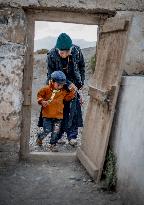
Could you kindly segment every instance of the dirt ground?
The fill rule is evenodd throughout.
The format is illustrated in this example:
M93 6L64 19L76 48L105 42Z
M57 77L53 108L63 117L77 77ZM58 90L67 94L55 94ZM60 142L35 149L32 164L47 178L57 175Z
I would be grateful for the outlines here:
M23 162L19 164L15 171L12 175L0 176L0 205L62 205L60 204L69 205L73 204L78 205L80 204L85 205L122 205L122 203L118 193L103 192L100 187L94 183L83 168L78 162L68 163L60 164L62 163L47 163L31 164Z

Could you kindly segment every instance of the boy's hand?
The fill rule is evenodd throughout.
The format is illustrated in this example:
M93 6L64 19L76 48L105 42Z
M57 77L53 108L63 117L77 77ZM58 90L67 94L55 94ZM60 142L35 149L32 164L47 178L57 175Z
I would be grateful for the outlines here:
M47 107L48 103L49 105L48 101L42 101L41 103L43 107Z

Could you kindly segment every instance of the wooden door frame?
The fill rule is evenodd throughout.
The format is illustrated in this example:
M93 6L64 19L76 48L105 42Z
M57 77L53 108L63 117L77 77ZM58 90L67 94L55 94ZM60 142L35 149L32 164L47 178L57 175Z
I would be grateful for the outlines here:
M28 9L29 10L25 10L25 12L27 19L27 49L25 59L25 65L23 75L23 92L24 100L22 108L22 126L20 142L20 158L23 159L27 159L30 157L29 146L30 129L31 121L31 101L32 89L33 67L33 61L34 39L34 29L35 21L45 21L60 22L71 23L82 24L93 25L97 25L100 27L105 21L108 17L116 15L114 13L110 15L108 10L107 13L99 13L95 14L91 13L91 10L89 13L77 12L55 11L40 10Z

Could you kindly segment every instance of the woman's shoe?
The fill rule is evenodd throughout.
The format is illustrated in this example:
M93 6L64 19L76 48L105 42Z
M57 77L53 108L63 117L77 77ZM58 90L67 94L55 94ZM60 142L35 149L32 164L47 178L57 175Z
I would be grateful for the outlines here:
M66 144L66 141L62 138L60 139L59 139L57 143L60 144Z
M50 143L49 148L52 152L58 152L58 149L56 145L55 144L51 144Z
M71 146L75 146L77 143L76 139L71 139L70 141L69 139L69 143Z

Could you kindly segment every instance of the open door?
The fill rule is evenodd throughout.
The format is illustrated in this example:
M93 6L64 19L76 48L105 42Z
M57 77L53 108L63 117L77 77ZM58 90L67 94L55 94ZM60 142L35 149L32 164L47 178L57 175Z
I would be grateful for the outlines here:
M85 120L85 125L83 130L81 147L77 151L77 156L88 172L94 180L99 181L101 176L107 148L112 124L119 87L123 70L123 67L127 42L128 30L131 19L130 17L115 17L107 20L104 24L100 29L100 33L97 51L96 69L90 83L89 87L89 91L90 99Z

